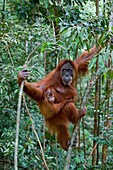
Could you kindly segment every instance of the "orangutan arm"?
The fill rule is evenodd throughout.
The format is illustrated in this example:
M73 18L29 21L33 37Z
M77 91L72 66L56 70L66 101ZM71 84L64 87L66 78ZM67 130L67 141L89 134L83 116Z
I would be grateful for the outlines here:
M34 82L30 83L26 81L24 83L24 89L23 89L26 94L32 99L38 102L39 101L41 100L43 93L43 89L39 88L37 84L38 83L32 83ZM26 80L28 78L29 74L28 70L26 68L22 70L21 70L18 75L18 80L17 81L20 87L22 81Z

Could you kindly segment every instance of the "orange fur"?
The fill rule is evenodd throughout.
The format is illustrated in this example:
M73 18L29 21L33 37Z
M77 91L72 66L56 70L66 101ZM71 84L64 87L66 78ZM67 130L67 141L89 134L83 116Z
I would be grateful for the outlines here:
M56 94L56 93L54 89L48 88L44 94L44 100L43 98L42 102L39 103L39 106L41 113L46 117L44 118L48 119L54 116L54 115L59 113L59 111L61 111L66 104L67 103L71 102L71 100L67 100L69 99L62 101L64 102L57 103L53 102L55 103L48 101L47 96L47 91L51 89L53 94L54 94L54 98Z
M88 64L88 60L92 60L91 59L95 54L99 52L100 48L100 46L98 47L94 46L93 48L86 52L82 54L80 58L75 61L67 60L62 60L54 70L52 71L45 77L40 81L35 83L30 83L26 81L25 80L24 88L24 92L32 99L36 101L40 108L41 112L45 117L47 126L54 132L58 132L58 138L59 142L63 149L67 150L70 137L69 138L69 133L68 122L70 122L74 124L76 124L79 119L83 116L85 115L86 110L78 111L74 103L75 99L75 96L77 96L77 92L75 86L75 80L77 77L78 73L84 74L86 73ZM67 62L70 62L73 67L74 73L74 77L70 86L67 86L63 84L61 76L61 70L62 66ZM45 93L48 88L50 88L54 90L55 98L55 102L50 104L46 98ZM24 80L25 78L24 73L20 70L18 77L18 84L20 85L23 79ZM69 99L72 99L72 102L69 103L69 102L62 106L64 104L61 102L64 102ZM56 110L54 106L61 103L62 103L59 108L59 110Z

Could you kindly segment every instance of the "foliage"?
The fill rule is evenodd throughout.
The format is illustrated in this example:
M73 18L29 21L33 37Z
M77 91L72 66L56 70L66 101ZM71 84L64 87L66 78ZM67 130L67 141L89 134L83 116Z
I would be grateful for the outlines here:
M0 27L1 30L0 35L0 72L1 70L0 83L1 94L0 105L1 116L0 123L0 160L5 160L11 163L10 164L0 163L1 170L5 164L6 169L13 169L16 121L17 105L19 89L17 83L17 75L19 70L21 70L28 56L35 47L37 47L33 54L30 57L28 61L28 68L30 72L30 77L28 81L38 81L42 78L57 65L57 61L65 58L74 60L77 57L84 51L92 47L96 42L96 36L98 33L98 40L101 45L105 47L112 35L109 31L109 25L108 16L101 13L97 18L95 14L94 2L80 1L64 1L58 4L56 0L54 4L51 0L40 1L30 0L13 0L11 1L7 0L5 10L0 14L1 18ZM42 169L44 166L39 145L31 127L31 123L23 102L22 106L19 137L19 166L32 169L36 166L37 169ZM113 53L108 45L106 48L103 48L99 56L99 65L103 74L102 73L101 103L98 109L100 113L101 133L105 130L103 125L105 118L109 113L110 119L113 115L112 106L107 108L106 104L108 100L105 95L109 92L106 89L107 77L112 80L113 75L110 71L112 67L106 67L105 63ZM55 137L50 134L45 127L46 135L45 142L46 148L44 152L49 168L54 169L58 166L58 169L64 168L66 152L62 150L57 143L57 153L58 165L56 161L56 154ZM94 102L95 89L93 88L89 96L87 103L87 113L85 122L86 154L87 158L90 153L92 148L92 143L94 138L93 133L93 115L95 111ZM31 115L33 119L33 123L38 134L42 144L43 144L43 119L38 107L35 102L31 101L26 95L26 101ZM113 131L113 127L107 131L102 138L95 138L97 142L103 146L104 144L108 144L108 160L105 168L111 169L113 160L112 157L112 145ZM76 152L76 158L74 152L73 152L71 164L71 169L83 169L83 164L85 161L83 153ZM90 72L85 79L79 80L77 86L79 93L80 98L83 94L88 81L90 80L91 72ZM51 24L50 21L57 25L60 25L60 32L59 30L60 39L56 41L54 33L54 28ZM95 73L96 55L89 65L89 70ZM91 161L90 159L88 162L88 168L92 168ZM97 168L103 168L101 160ZM92 9L86 9L86 5L92 6ZM81 151L83 151L83 143L81 138ZM55 10L56 6L58 8L58 12L56 15ZM70 128L71 132L73 127L71 124ZM80 106L80 102L78 102L78 107ZM46 13L48 8L49 14ZM106 10L108 6L106 3ZM82 125L80 129L82 132ZM103 7L101 6L101 12Z

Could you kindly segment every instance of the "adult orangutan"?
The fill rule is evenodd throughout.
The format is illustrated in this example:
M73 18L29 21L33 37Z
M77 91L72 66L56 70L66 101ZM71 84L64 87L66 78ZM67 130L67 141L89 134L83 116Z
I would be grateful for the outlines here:
M75 79L77 79L78 74L83 75L87 72L88 68L87 69L89 62L87 61L91 60L94 55L100 51L100 46L96 47L95 45L94 47L82 54L78 59L74 61L68 60L62 60L55 69L48 74L48 75L38 82L32 82L30 83L26 81L24 83L24 92L32 99L36 101L39 106L41 113L45 116L46 124L54 133L57 132L58 139L60 144L63 149L67 150L69 145L70 136L69 133L68 122L70 122L74 124L76 124L79 119L86 114L86 108L81 109L83 110L78 111L74 103L77 92L75 86ZM49 104L44 105L45 95L45 94L48 88L54 89L55 100L53 104L57 104L65 101L71 98L72 102L68 102L64 105L62 109L59 109L59 111L57 114L53 112L49 111ZM26 68L19 72L18 77L18 83L20 87L20 85L22 81L28 78L29 74L28 70Z

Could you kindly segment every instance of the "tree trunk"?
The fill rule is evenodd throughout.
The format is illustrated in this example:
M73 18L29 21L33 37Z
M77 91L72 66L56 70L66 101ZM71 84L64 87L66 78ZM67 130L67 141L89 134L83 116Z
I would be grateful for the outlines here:
M107 101L108 100L106 104L106 113L105 118L104 127L106 127L111 124L109 121L109 112L108 114L109 107L109 103L110 93L108 93L106 97ZM107 156L108 146L106 143L104 146L103 144L102 153L102 164L105 165L107 160ZM110 92L110 84L111 82L109 78L108 77L107 75L106 89L106 94L109 90ZM110 66L110 59L108 62L108 69Z
M79 122L78 131L78 151L80 154L80 124Z
M99 87L98 80L96 81L95 92L95 110L96 110L94 114L94 137L98 136L97 135L97 122L98 108L98 103L99 95L98 90L99 92ZM92 166L96 165L95 164L96 157L95 156L96 150L94 150L92 157ZM96 0L96 14L98 17L99 11L99 0ZM97 55L96 68L96 72L98 69L98 57ZM93 149L95 147L96 143L95 139L94 141L93 139ZM98 37L97 39L98 35L97 37L96 35L97 41L98 43Z
M85 137L84 124L84 118L82 118L82 122L83 132L83 141L84 153L84 158L86 158L86 152L85 141Z
M109 107L110 103L109 105L110 101L109 102L110 97L110 93L107 93L106 97L108 100L106 106L107 109L106 110L106 118L105 116L106 120L104 123L104 127L108 127L106 126L111 125L111 122L109 120L109 113L107 113L107 111L108 111L110 106ZM105 144L102 149L102 161L103 167L106 163L107 159L107 152L108 146L109 145ZM108 13L108 19L110 20L109 25L109 32L112 32L113 23L113 19L112 15L113 17L113 12L110 13L112 14ZM108 75L107 76L106 89L106 93L107 92L111 90L111 81ZM108 69L111 65L111 56L109 56L108 63ZM110 0L108 6L111 7L112 10L110 11L113 11L113 3L112 5Z
M43 148L45 151L45 119L43 115ZM46 72L46 48L44 51L44 75ZM45 38L46 38L46 37L45 36Z
M101 106L101 77L100 75L99 82L99 105L98 118L98 124L97 127L98 125L97 131L97 135L99 139L100 133L100 120ZM99 161L99 142L97 145L97 156L96 165L98 165Z

